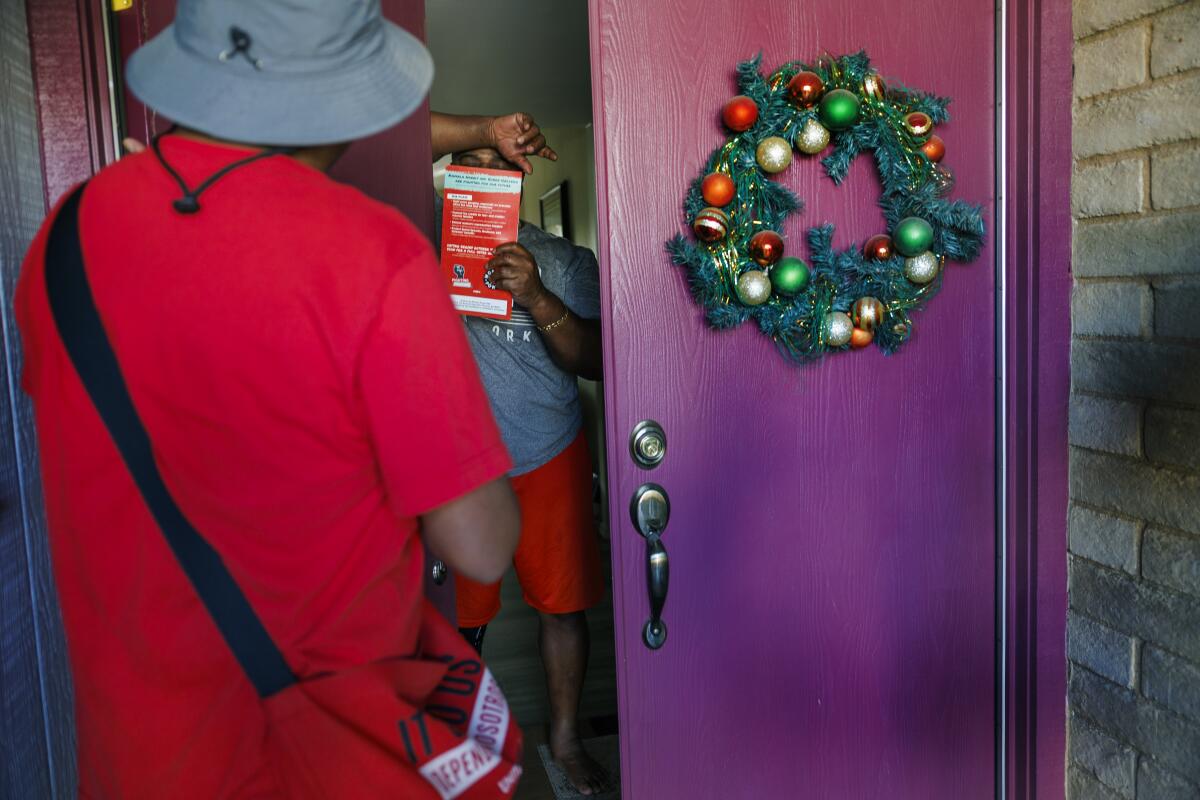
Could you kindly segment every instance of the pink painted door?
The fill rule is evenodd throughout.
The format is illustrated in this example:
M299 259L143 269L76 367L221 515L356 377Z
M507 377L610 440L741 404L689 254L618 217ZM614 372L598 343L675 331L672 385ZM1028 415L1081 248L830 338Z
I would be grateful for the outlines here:
M983 0L936 6L913 2L757 0L753 3L591 0L592 52L604 298L605 362L623 796L628 800L711 798L988 798L995 792L996 610L994 254L990 246L970 265L950 264L942 292L915 320L913 338L892 358L872 347L801 368L787 363L750 323L730 332L709 331L662 243L684 227L681 199L710 152L724 140L718 109L735 93L734 66L762 50L765 67L865 49L885 78L951 98L951 123L939 127L957 183L954 196L984 204L991 242L994 222L994 7ZM799 156L782 178L807 204L784 232L790 252L806 257L805 230L826 221L836 223L835 247L849 247L884 229L871 157L859 157L843 187L835 189L816 162ZM664 613L669 635L660 650L642 643L649 609L645 542L630 523L629 500L645 480L663 485L671 500L671 517L662 539L669 556L670 582ZM662 423L668 443L664 461L652 471L635 467L628 448L630 431L647 417Z

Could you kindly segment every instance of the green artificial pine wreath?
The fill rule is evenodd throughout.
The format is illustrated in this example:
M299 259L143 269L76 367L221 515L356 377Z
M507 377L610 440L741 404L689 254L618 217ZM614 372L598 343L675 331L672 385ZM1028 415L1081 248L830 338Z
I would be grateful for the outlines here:
M733 328L751 317L791 360L802 362L873 341L886 353L893 353L911 334L910 314L939 290L944 260L971 261L979 254L985 233L981 206L944 198L954 186L950 172L939 164L945 147L931 129L948 120L947 99L883 83L863 52L849 56L821 58L815 65L789 61L767 77L759 71L761 55L737 66L740 95L728 103L723 116L732 136L709 157L704 173L690 185L683 211L696 239L677 234L666 245L673 262L685 268L692 293L705 310L707 321L717 329ZM811 266L783 254L782 228L785 218L802 207L798 197L772 179L792 161L792 145L809 154L819 153L831 142L834 149L820 161L835 184L843 182L855 155L873 153L883 188L879 201L887 224L887 234L873 236L863 245L840 251L832 250L833 225L825 224L808 229Z

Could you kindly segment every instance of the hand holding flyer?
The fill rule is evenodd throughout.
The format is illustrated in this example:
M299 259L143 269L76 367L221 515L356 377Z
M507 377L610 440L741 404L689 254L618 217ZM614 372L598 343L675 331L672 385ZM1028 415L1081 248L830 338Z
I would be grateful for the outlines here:
M441 264L449 282L453 305L460 314L505 319L511 317L512 299L511 293L496 288L488 275L487 265L497 245L517 240L522 176L520 172L451 165L446 170L444 198Z

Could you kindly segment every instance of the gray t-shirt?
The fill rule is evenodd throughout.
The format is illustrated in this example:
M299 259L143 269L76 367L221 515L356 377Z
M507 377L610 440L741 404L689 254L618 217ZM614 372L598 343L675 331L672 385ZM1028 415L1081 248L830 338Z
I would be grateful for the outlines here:
M575 376L559 369L548 354L533 319L525 309L515 304L510 320L463 316L465 327L499 429L514 463L511 476L532 471L561 453L574 439L582 426L582 414ZM517 241L531 252L537 262L542 283L582 319L596 319L600 317L598 263L591 251L548 233L529 223L521 222ZM441 205L439 201L437 229L440 249Z

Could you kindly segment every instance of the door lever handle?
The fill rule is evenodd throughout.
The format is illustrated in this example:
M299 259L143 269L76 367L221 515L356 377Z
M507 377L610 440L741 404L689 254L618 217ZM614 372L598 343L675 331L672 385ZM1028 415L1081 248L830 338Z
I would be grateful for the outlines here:
M647 537L647 576L650 604L650 617L643 629L643 640L649 649L658 649L664 644L667 633L666 625L661 617L667 596L669 580L669 562L667 552L658 534Z
M645 483L636 491L631 504L631 515L635 527L646 540L647 583L649 596L650 616L643 629L643 640L649 649L659 649L665 643L667 628L662 616L669 588L669 559L661 537L669 520L670 502L665 490L657 484Z

